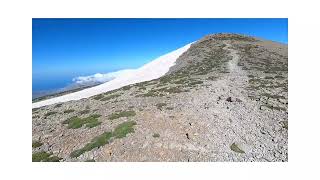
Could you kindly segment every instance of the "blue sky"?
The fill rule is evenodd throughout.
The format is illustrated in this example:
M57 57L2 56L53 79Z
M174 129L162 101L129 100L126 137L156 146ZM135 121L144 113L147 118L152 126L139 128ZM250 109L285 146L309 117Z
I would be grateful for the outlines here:
M238 33L255 36L284 43L288 42L288 19L32 19L32 58L33 90L47 90L64 86L71 81L73 77L89 75L97 73L105 73L123 69L139 67L155 58L199 39L205 35L210 34L223 32Z

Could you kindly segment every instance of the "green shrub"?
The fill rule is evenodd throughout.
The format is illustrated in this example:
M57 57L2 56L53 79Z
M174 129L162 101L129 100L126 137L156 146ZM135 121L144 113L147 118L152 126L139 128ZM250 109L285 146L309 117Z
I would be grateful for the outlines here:
M114 138L120 138L127 137L125 136L129 133L133 133L134 131L133 126L137 124L136 123L135 121L129 121L122 123L118 125L115 129L112 134Z
M134 130L133 126L137 124L136 123L135 121L128 121L118 125L114 130L113 132L105 132L99 136L94 138L91 142L87 144L82 148L78 150L73 151L69 156L73 158L78 157L82 154L95 148L103 146L106 144L108 144L110 142L111 138L120 138L127 137L125 136L129 133L133 133L134 131Z
M171 82L172 78L172 76L166 75L168 76L164 76L160 78L160 83L166 83Z
M35 113L38 113L40 108L33 108L32 111L33 115Z
M283 107L274 106L267 104L263 105L261 105L260 110L261 108L262 107L264 107L268 108L272 110L283 111L287 111L287 109Z
M199 85L197 84L202 84L204 82L199 80L198 81L194 81L189 83L188 85L190 86Z
M32 116L32 119L40 118L40 116L38 115L34 115L36 116Z
M116 112L111 114L109 117L110 120L119 119L117 118L126 117L134 116L136 115L135 111L119 111L121 112Z
M112 133L110 132L105 132L99 136L94 138L91 142L87 144L82 148L78 150L74 151L70 154L70 157L74 158L80 156L80 155L97 147L99 147L109 143L109 141L112 137Z
M57 104L53 107L56 108L61 107L63 105L60 103L58 104Z
M84 161L86 162L95 162L95 160L93 159L89 159L89 160Z
M280 79L284 79L284 77L280 75L276 75L275 78Z
M70 113L76 111L73 109L67 109L69 110L65 110L64 113Z
M285 97L280 95L274 95L266 93L262 93L261 96L263 96L274 99L285 99Z
M75 116L68 119L63 122L63 124L68 124L68 129L75 129L80 128L84 125L86 125L86 127L91 128L97 126L101 124L102 123L98 121L98 118L102 115L100 115L95 114L85 118L80 118Z
M50 112L48 112L45 114L44 115L45 118L52 115L56 114L58 112L52 111Z
M270 76L266 76L265 79L274 79L274 77Z
M151 90L152 91L148 91L147 93L141 95L137 95L138 98L140 96L145 97L155 97L160 95L156 93L158 92L156 92Z
M114 95L110 95L99 100L101 101L105 101L118 97L122 95L116 94Z
M157 104L156 105L157 109L162 110L162 107L168 105L165 103L159 103Z
M219 78L215 76L211 76L206 79L209 80L214 81L218 79Z
M105 96L102 94L100 94L95 96L94 95L93 99L98 100L103 98Z
M122 87L122 90L126 90L124 91L129 90L132 88L132 87L133 86L130 85Z
M160 136L160 134L158 133L154 133L153 136L155 138L159 138Z
M87 114L91 111L89 109L85 109L85 110L79 112L79 115L82 115Z
M32 148L36 148L41 146L44 144L38 141L34 141L33 143L32 141Z
M48 153L44 151L40 151L42 152L33 153L32 156L32 162L58 162L63 158L60 158L56 156L52 156L52 153Z
M183 79L179 79L173 83L177 84L186 84L188 81L188 79L184 78Z
M281 124L283 128L288 129L288 121L281 121L280 124Z

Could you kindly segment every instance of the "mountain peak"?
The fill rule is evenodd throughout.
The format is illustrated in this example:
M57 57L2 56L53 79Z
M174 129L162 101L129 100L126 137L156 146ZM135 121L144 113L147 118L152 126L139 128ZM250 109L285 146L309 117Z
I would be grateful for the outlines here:
M108 89L108 84L100 87L100 92L79 100L64 102L57 101L38 108L33 108L33 139L37 145L33 150L34 154L45 151L49 154L53 152L57 161L85 161L89 160L102 161L288 161L288 66L287 45L236 34L221 33L206 36L193 44L189 44L167 55L159 57L145 68L141 68L137 74L129 74L113 82L125 82L121 88ZM153 76L153 72L160 68L162 72ZM71 98L76 96L69 94ZM52 160L48 158L42 161ZM91 92L92 88L86 91Z

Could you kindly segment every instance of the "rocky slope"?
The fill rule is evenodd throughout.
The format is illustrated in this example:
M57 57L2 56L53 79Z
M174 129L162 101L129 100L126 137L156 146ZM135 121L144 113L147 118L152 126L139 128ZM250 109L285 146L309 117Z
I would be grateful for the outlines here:
M33 156L33 161L288 161L288 68L287 45L235 34L216 34L204 37L195 43L177 59L176 63L165 76L158 79L128 86L89 98L41 107L33 110L32 124Z

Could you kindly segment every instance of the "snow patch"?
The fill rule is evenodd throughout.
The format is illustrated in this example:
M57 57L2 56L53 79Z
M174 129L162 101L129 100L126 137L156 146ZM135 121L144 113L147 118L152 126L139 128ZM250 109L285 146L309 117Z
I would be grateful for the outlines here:
M188 50L192 43L190 43L181 48L159 57L152 61L137 69L129 70L124 70L120 72L122 73L116 74L116 73L110 76L109 75L105 77L101 74L93 75L97 77L83 77L77 80L80 82L85 81L91 78L105 78L115 77L115 78L103 84L76 92L57 97L54 98L33 103L31 108L36 108L57 103L65 102L73 100L77 100L90 97L99 94L120 88L124 86L141 82L153 80L165 75L174 64L178 57L183 53Z

